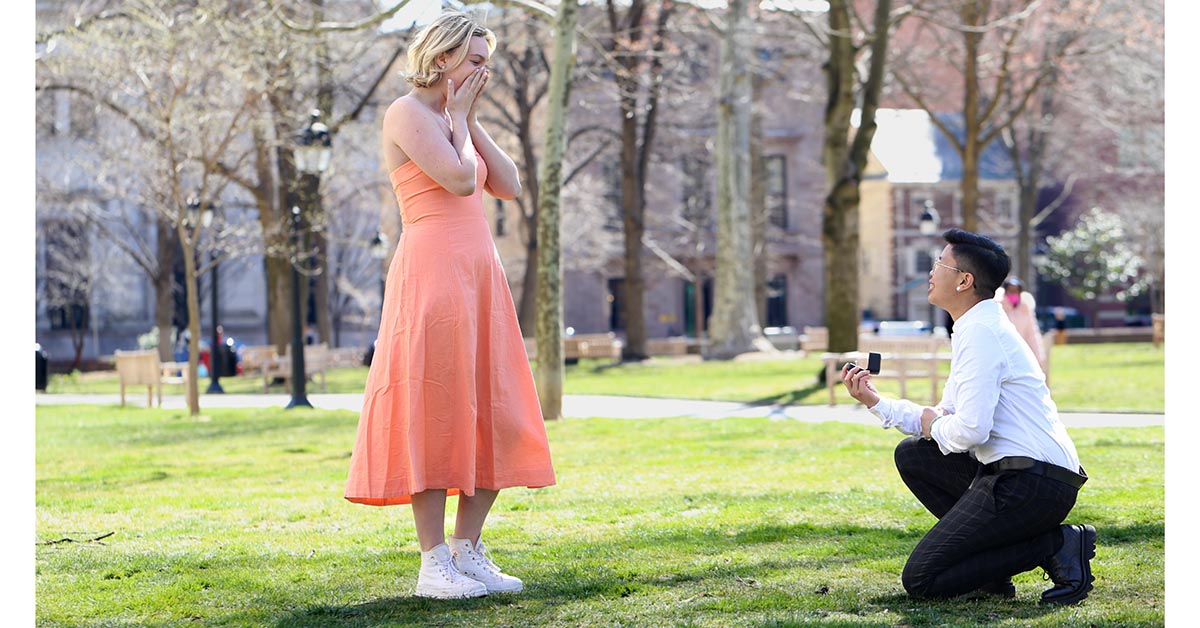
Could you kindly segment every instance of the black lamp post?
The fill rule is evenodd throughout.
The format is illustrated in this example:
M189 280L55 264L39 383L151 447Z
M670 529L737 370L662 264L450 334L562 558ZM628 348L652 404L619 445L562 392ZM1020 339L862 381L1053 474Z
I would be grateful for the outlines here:
M215 245L216 237L210 237L211 285L212 340L210 354L210 372L211 378L210 385L206 391L207 394L223 394L224 391L219 381L223 369L224 355L221 350L221 341L219 331L218 272L218 256ZM211 227L215 216L215 206L211 203L205 203L200 213L200 222L206 230Z
M286 408L303 407L312 407L306 396L306 375L304 361L303 322L301 303L301 275L299 266L303 263L307 254L307 244L301 221L302 207L308 208L313 201L318 186L298 185L301 202L292 208L292 230L297 252L292 264L292 397ZM327 126L318 121L322 112L314 109L308 124L297 133L297 144L293 154L297 170L301 179L308 176L316 179L319 186L319 177L328 167L331 154L331 139Z
M211 382L206 394L224 394L219 382L221 363L219 351L218 326L217 273L216 261L217 255L214 247L210 252L210 258L213 262L211 285L212 323L212 342L210 348L210 372ZM210 203L202 203L197 197L190 197L187 201L187 207L185 221L189 228L200 226L207 230L211 227L214 216L214 205Z
M380 261L381 270L380 285L381 307L385 294L386 278L387 270L385 266L388 250L388 242L386 234L381 231L379 231L371 245L371 254L373 258Z
M924 210L919 219L918 226L919 232L924 236L933 236L938 232L940 220L940 216L936 209L932 200L925 200L924 205ZM932 334L936 324L936 306L930 302L930 331ZM933 267L932 261L937 258L936 247L932 247L930 252L931 262L931 270Z

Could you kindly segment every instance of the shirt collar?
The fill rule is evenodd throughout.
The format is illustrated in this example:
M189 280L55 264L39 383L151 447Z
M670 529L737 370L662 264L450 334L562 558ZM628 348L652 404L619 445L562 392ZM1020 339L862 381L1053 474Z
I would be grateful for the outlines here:
M991 299L984 299L973 306L955 322L956 327L964 324L978 320L986 320L992 318L998 313L1002 312L1002 307L1000 303Z

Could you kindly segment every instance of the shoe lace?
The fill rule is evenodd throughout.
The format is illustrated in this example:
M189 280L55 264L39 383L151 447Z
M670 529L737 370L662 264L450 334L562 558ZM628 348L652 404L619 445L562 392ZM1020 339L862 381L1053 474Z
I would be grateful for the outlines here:
M435 559L437 570L444 579L451 582L457 582L465 578L457 568L452 559L445 561Z
M470 557L472 561L477 563L485 570L494 575L500 575L502 572L499 567L494 564L490 559L484 546L482 544L470 550Z

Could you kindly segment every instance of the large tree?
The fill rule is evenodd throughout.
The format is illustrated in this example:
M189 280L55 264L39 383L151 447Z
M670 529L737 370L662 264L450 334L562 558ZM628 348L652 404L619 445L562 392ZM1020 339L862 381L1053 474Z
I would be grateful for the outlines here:
M129 150L128 137L137 139L139 167L130 172L110 173L114 177L137 178L144 208L172 227L181 249L189 336L187 403L192 415L199 413L197 364L199 354L200 322L197 278L204 270L196 251L204 230L195 211L201 203L219 197L225 184L219 175L218 161L232 151L232 144L247 121L256 93L244 89L238 77L247 64L235 51L212 45L221 39L221 29L238 27L222 16L230 8L221 2L199 2L195 6L167 8L133 1L124 5L125 13L47 35L39 90L73 92L118 115L126 124L127 133L100 134L95 143L117 142L120 149ZM99 151L114 152L112 145Z
M562 417L563 378L561 268L559 204L563 174L563 158L566 146L566 119L569 103L571 76L575 61L575 32L578 6L575 0L563 0L558 7L554 51L548 90L549 104L546 114L546 132L543 151L544 157L537 182L542 191L539 199L537 236L541 246L537 268L537 313L536 326L538 358L535 376L544 419L555 420Z
M751 40L747 12L747 0L731 0L725 15L721 43L716 146L718 204L717 255L714 307L709 336L710 341L705 353L706 358L729 359L739 354L771 347L762 334L755 299L755 265L746 263L753 255L751 203L751 127L753 91L747 61Z
M1026 55L1032 40L1026 35L1036 13L1057 10L1036 0L931 0L914 4L914 15L920 18L898 41L903 44L893 66L893 75L911 102L928 113L932 122L958 154L962 165L960 188L963 229L979 232L980 169L982 152L1023 113L1035 93L1052 78L1053 60ZM959 99L956 119L946 118L956 93ZM1061 47L1054 51L1055 56L1062 54L1068 47Z
M865 173L868 153L876 127L875 118L883 85L892 20L890 0L876 0L870 30L864 30L866 22L856 12L856 6L847 0L831 0L829 8L827 29L815 31L829 52L824 68L827 83L823 156L827 187L822 216L822 237L825 265L825 315L829 351L842 352L856 350L859 319L859 217L860 187ZM860 113L857 131L851 134L851 121L856 108ZM865 76L860 69L863 65L867 68Z
M675 8L672 0L631 0L627 3L616 0L607 0L605 7L608 30L601 41L617 92L620 121L621 148L620 155L622 224L625 244L623 285L619 301L626 327L626 342L622 350L623 360L644 360L647 356L644 311L645 281L643 267L647 175L657 128L664 69L663 56L668 37L668 25Z

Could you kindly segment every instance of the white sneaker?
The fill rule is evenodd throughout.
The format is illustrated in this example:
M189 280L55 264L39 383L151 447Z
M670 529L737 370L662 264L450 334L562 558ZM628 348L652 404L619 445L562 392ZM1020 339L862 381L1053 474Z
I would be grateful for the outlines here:
M416 590L416 596L443 599L467 598L485 596L488 592L487 586L476 580L465 576L456 568L454 559L448 546L443 543L426 552L421 552L421 563Z
M470 540L450 537L449 541L455 564L462 574L484 584L489 593L518 592L524 588L521 579L503 573L487 556L486 549L481 540L473 547Z

